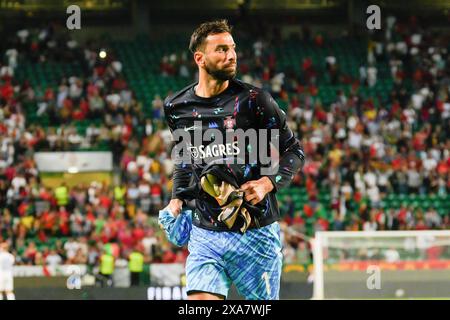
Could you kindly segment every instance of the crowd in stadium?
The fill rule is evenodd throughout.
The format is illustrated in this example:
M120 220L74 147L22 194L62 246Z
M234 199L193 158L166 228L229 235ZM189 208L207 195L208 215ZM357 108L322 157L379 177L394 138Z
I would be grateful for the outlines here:
M121 62L114 59L113 54L102 60L89 44L79 49L75 41L58 36L48 28L35 33L21 29L13 40L14 48L6 50L5 63L1 65L1 104L0 143L1 147L0 166L0 236L5 240L13 241L18 264L77 263L96 263L102 252L103 245L112 242L120 243L122 257L126 258L135 249L145 253L146 262L164 262L185 261L185 251L169 247L165 242L154 218L167 200L172 164L167 155L170 137L168 130L163 130L158 107L162 107L162 99L156 97L153 105L154 121L145 120L140 110L141 106L134 98L121 73ZM101 181L69 187L64 185L54 188L42 185L33 155L36 151L70 151L86 148L94 149L103 143L114 153L114 164L118 168L120 184L106 187ZM20 60L30 60L37 64L60 59L67 61L77 57L87 72L84 76L69 75L61 79L57 91L52 88L33 88L27 81L19 82L13 77ZM50 118L51 127L47 128L38 124L27 125L23 104L34 104L38 116L45 114ZM78 133L74 124L82 119L100 120L98 126L93 124L88 127L84 136ZM64 243L60 240L49 243L52 238L68 239L74 238ZM136 128L143 128L142 135L138 135Z
M0 70L0 238L12 242L19 264L96 263L106 243L119 243L124 259L136 248L144 253L146 262L183 262L187 253L186 249L177 249L166 242L155 220L158 210L166 204L170 196L172 165L170 158L170 133L163 123L162 98L166 93L156 96L152 104L153 119L145 119L142 113L142 103L137 101L122 72L122 64L110 51L105 59L98 56L98 48L91 43L81 47L76 41L58 36L50 27L36 32L20 30L9 48L3 48ZM294 178L291 188L306 187L309 202L300 213L289 199L280 204L283 217L282 225L286 262L306 263L310 260L309 249L300 236L305 233L305 219L315 217L319 210L332 210L332 220L320 217L315 220L314 230L351 230L450 229L450 212L439 212L433 205L424 209L405 205L398 209L382 207L382 200L391 193L448 196L450 189L450 56L448 52L448 36L422 29L415 19L401 23L390 17L382 34L374 33L368 44L367 65L361 66L359 77L352 77L339 71L339 61L331 55L324 62L331 83L351 84L351 94L339 91L332 105L323 106L318 98L317 72L312 60L299 61L303 72L299 75L277 68L277 57L271 49L273 39L256 39L251 53L238 52L241 80L268 89L274 97L288 102L288 124L302 140L306 156L306 165ZM99 182L71 187L63 185L53 189L42 185L33 155L37 151L68 151L83 147L95 148L104 144L114 153L114 165L118 168L120 183L109 186ZM33 87L26 81L18 82L14 75L22 59L42 63L54 59L78 59L84 65L85 75L68 75L60 80L58 89ZM381 60L388 63L394 83L387 103L376 97L365 98L357 94L359 86L374 86L378 79L376 66ZM162 74L168 77L196 75L191 62L181 54L163 57L160 65ZM39 115L48 114L52 128L27 123L27 115L22 106L31 102ZM100 120L97 125L89 126L84 137L75 130L74 122L85 119ZM330 209L320 206L317 197L322 187L330 191ZM319 48L326 40L319 36L309 39L309 33L305 31L303 41L313 41ZM60 238L50 245L49 239Z

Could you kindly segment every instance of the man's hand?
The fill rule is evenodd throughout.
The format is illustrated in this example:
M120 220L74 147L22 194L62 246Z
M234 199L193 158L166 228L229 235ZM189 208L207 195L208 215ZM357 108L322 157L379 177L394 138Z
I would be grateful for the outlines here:
M271 192L274 188L271 180L267 177L262 177L261 179L249 181L243 184L240 189L245 192L245 200L253 205L255 205L264 199L267 193Z
M172 199L169 203L167 207L172 213L174 217L177 217L178 215L181 211L183 203L183 201L179 199Z

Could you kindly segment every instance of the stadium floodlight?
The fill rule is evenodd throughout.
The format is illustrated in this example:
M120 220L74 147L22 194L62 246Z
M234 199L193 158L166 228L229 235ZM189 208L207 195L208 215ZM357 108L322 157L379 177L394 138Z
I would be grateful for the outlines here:
M74 166L68 168L68 173L75 174L79 172L78 168Z
M450 298L450 230L428 230L426 231L338 231L316 232L315 238L311 240L314 254L314 292L313 299L407 299L420 298L435 299Z
M107 54L105 49L101 49L99 53L99 57L102 59L106 58Z

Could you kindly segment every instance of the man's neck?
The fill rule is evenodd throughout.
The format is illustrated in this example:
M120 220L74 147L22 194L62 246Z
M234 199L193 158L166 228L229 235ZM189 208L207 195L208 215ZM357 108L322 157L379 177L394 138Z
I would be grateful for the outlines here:
M200 97L207 98L213 97L220 94L221 93L226 90L229 84L229 80L223 81L217 80L209 77L204 79L200 79L198 85L194 88L195 92L196 95Z

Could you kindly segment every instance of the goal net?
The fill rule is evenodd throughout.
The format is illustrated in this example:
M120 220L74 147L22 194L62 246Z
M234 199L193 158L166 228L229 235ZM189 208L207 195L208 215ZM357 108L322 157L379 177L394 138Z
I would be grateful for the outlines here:
M434 299L450 298L450 231L433 231L383 231L367 232L363 231L347 232L317 232L312 242L314 257L314 299L392 299L399 298L403 299L416 298L425 299L429 298Z

